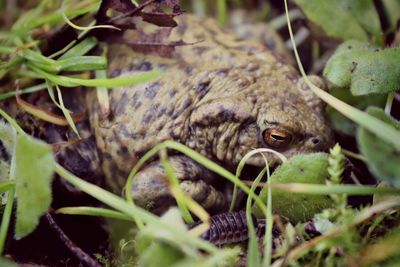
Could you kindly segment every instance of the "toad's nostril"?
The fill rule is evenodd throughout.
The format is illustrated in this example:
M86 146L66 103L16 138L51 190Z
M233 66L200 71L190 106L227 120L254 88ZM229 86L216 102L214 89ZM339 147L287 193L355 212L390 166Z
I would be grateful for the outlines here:
M314 145L318 145L320 143L320 139L316 137L315 137L311 139L311 141Z

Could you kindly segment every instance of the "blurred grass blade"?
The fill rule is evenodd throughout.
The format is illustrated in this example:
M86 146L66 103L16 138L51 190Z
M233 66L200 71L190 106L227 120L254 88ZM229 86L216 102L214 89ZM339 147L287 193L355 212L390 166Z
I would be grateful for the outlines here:
M106 28L111 29L120 30L120 29L112 25L103 25L85 26L81 26L77 25L70 20L67 16L64 11L65 9L65 2L69 2L66 0L62 0L61 7L59 11L65 22L70 26L75 29L83 31L88 31L93 29L102 28Z
M2 64L0 64L0 72L1 70L5 70L7 71L11 69L13 67L23 62L23 59L18 57L14 57L16 58L13 58L6 62Z
M64 12L64 11L61 10L60 12L65 22L70 26L75 29L83 31L86 30L91 30L101 28L105 28L109 29L120 30L120 29L112 25L103 25L85 26L80 26L75 24L70 20L67 17Z
M248 236L249 236L247 256L247 262L248 266L253 266L257 267L261 266L261 256L259 250L258 241L252 215L252 210L251 206L253 201L249 195L246 202L246 220L248 228ZM264 176L268 169L268 165L260 172L254 181L250 189L253 193L256 190L259 183ZM267 235L263 238L269 238Z
M62 111L68 123L68 124L74 132L77 135L79 139L81 138L79 134L78 130L76 126L73 118L71 115L72 112L70 111L64 106L63 99L61 92L61 91L58 86L59 85L55 85L57 92L60 105Z
M0 46L0 54L11 54L15 52L16 50L16 48L14 47L4 46Z
M61 60L76 56L83 56L97 45L97 41L94 37L90 37L83 40L76 45L74 46L66 52L61 56L60 56L59 60Z
M23 110L32 115L42 120L52 123L56 125L64 126L68 126L68 122L65 117L62 117L47 111L39 107L35 106L31 104L19 97L19 95L16 95L16 98L17 102ZM82 118L82 114L79 114L81 115L75 117L76 122Z
M48 92L50 97L52 101L62 112L68 124L77 136L80 138L79 133L74 122L74 120L71 115L72 112L65 107L64 105L62 96L61 91L57 85L56 86L58 97L59 103L55 98L54 91L52 85L51 86L50 82L46 81Z
M15 150L15 145L17 136L17 132L21 133L22 130L10 116L2 110L0 108L0 112L4 119L8 121L9 125L4 123L0 124L1 130L1 140L4 152L12 154L11 160L5 164L7 164L8 172L7 170L8 177L3 177L9 180L2 183L2 190L8 190L8 193L4 209L0 226L0 255L3 255L4 248L6 239L8 232L14 203L15 193L15 176L16 164L15 153L13 153ZM15 124L18 128L12 128Z
M276 183L272 184L265 184L273 189L278 189L284 191L302 194L317 195L342 194L352 195L354 196L373 195L375 194L380 195L400 195L400 189L396 188L386 187L364 186L360 185L322 185L316 184L294 183Z
M23 58L24 57L27 60L33 62L45 65L52 65L56 63L56 61L47 57L46 57L39 53L30 49L23 49L25 50L20 50L19 52Z
M0 255L3 255L5 243L8 231L12 213L14 203L15 193L15 188L13 185L8 192L7 201L4 209L0 226Z
M23 31L24 31L28 30L31 25L30 22L35 20L43 11L43 7L45 7L41 4L34 9L29 10L22 14L14 24L12 27L12 30Z
M20 95L27 94L40 91L47 88L46 83L41 83L43 84L40 84L22 89L17 92L18 91L10 91L0 94L0 101L8 98L16 96L18 94Z
M11 189L14 185L14 182L12 181L6 181L1 183L0 184L0 194L2 194L7 191Z
M171 193L174 197L177 203L179 209L182 214L182 216L186 223L190 224L194 223L194 221L184 200L183 201L183 196L184 194L179 186L179 182L176 175L174 170L167 157L166 150L164 149L159 152L161 164L162 164L165 171L166 176L167 176Z
M102 86L97 86L96 89L96 94L99 105L101 118L106 118L110 111L110 101L109 101L107 88L106 88ZM96 72L95 70L95 75L96 79L103 79L107 78L107 74L105 70L97 70Z
M158 78L163 72L159 70L155 70L134 75L126 75L108 79L82 79L65 76L51 74L40 69L31 64L27 63L28 66L44 78L49 80L56 84L67 87L85 86L90 87L102 86L106 88L113 88L141 83Z
M17 123L14 119L3 110L0 107L0 116L1 116L15 129L18 134L25 134L25 132L23 130Z
M80 206L82 207L66 207L60 208L55 211L56 214L80 215L91 216L96 216L114 219L130 221L134 221L132 217L120 212L114 210L102 208L90 207L86 207Z
M11 39L15 37L22 37L26 34L25 31L17 30L10 30L8 31L0 31L0 40L8 39L9 38Z
M227 21L227 0L217 0L217 6L218 16L217 16L220 23L220 24L225 25L226 25Z
M80 71L91 70L106 69L107 65L107 61L105 57L101 56L71 56L64 59L59 60L54 64L52 66L57 72L62 71Z

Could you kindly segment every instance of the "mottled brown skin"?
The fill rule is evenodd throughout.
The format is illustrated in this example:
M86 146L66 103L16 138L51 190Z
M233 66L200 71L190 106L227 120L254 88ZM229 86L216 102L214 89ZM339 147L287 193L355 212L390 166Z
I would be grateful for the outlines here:
M160 68L165 71L163 76L155 81L139 85L120 88L109 91L110 107L108 116L102 116L94 93L88 96L90 120L102 161L102 167L106 177L106 183L116 192L120 194L130 170L142 155L159 143L166 140L174 140L184 144L228 168L233 169L244 155L254 148L269 147L264 140L263 134L266 129L284 130L292 136L290 143L281 148L274 148L288 157L301 153L308 153L327 149L332 142L332 133L323 115L323 104L307 87L293 68L273 55L273 53L257 42L242 40L220 28L215 20L187 15L178 17L178 27L173 30L169 40L182 40L196 44L176 48L175 52L171 58L136 53L130 49L120 45L113 45L109 50L110 75L131 74L141 71ZM224 180L182 155L173 155L170 159L181 182L182 188L207 209L216 210L223 209L226 205L224 194L219 191ZM135 202L160 213L173 202L168 192L166 179L158 159L154 160L137 174L132 190ZM248 161L250 165L264 166L263 158L259 156ZM270 154L265 154L271 166L279 162L276 157Z

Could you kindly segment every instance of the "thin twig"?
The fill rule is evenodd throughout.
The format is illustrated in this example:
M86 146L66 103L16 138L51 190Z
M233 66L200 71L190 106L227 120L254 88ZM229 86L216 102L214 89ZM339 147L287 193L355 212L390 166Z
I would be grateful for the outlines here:
M101 267L101 265L94 259L88 254L85 252L69 239L69 238L54 220L52 216L48 213L47 214L46 212L45 217L51 229L56 233L58 237L63 243L68 250L83 264L88 267Z

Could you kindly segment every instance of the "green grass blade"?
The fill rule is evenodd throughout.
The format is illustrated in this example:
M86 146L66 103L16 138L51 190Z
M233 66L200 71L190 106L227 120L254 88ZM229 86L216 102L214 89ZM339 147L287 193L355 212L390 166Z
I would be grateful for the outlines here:
M97 186L82 180L65 169L60 165L56 163L55 169L57 174L65 179L79 189L111 207L133 218L139 217L142 220L147 223L152 223L159 226L161 229L165 229L173 234L179 242L188 243L210 253L216 252L217 248L209 243L194 236L186 232L174 227L167 223L160 221L157 216L145 210L130 204L121 198Z
M253 223L252 216L252 210L251 206L253 201L249 195L246 202L246 219L248 227L248 231L249 239L248 243L247 260L247 266L261 266L261 257L259 251L257 237L255 227ZM253 193L255 191L259 183L264 176L268 169L268 165L260 172L252 184L250 189ZM269 238L267 235L265 238Z
M219 21L222 25L226 25L227 21L227 0L217 0L217 10L218 14L217 16Z
M130 221L135 221L132 217L120 212L114 210L102 208L90 207L80 206L82 207L66 207L60 208L55 211L55 213L59 214L78 215L93 216L97 216L114 219Z
M61 91L57 85L55 85L57 92L59 103L55 100L54 95L54 93L50 84L49 83L48 89L49 87L49 93L53 101L56 105L56 106L60 108L64 116L68 123L68 124L73 131L78 137L80 140L80 135L71 115L71 111L69 110L64 106L63 99L61 92Z
M9 191L13 186L14 188L14 182L12 181L7 181L0 183L0 194L2 194L7 191Z
M0 64L0 71L3 70L7 70L7 71L13 67L23 62L23 59L18 57L14 57L16 58L13 58L7 62L2 64Z
M5 242L7 235L11 218L14 201L15 195L15 187L12 187L8 192L8 196L7 201L2 218L1 224L0 227L0 255L3 255Z
M24 58L30 62L36 63L42 65L48 65L50 69L50 66L56 64L56 61L47 57L46 57L39 53L30 49L25 49L20 52L20 55Z
M205 157L199 153L189 148L184 145L174 141L169 140L164 142L157 145L147 152L136 164L132 169L127 179L125 187L125 195L128 202L133 203L131 189L133 184L133 180L136 174L143 164L152 157L156 155L161 149L165 149L167 148L176 150L194 160L206 168L212 171L225 178L243 190L246 194L250 195L264 213L266 213L267 209L263 201L253 192L241 181L237 177L227 170Z
M248 159L257 154L267 153L271 153L275 155L283 162L287 161L287 158L282 154L272 149L266 148L258 148L260 149L255 149L249 152L242 158L237 167L236 170L235 176L236 176L238 180L244 167ZM237 196L237 191L238 189L236 185L234 185L230 207L229 211L233 211L235 204L235 203Z
M11 126L12 124L12 127L16 130L18 134L25 134L25 133L22 129L13 118L6 113L6 112L1 109L0 110L0 114L3 118L7 120L8 124L9 122Z
M155 70L134 75L126 75L108 79L82 79L59 75L55 75L44 71L29 63L27 65L45 79L47 79L56 84L67 87L74 87L79 86L94 87L101 86L107 88L113 88L141 83L158 78L162 73L163 71Z
M51 12L51 13L39 16L32 21L31 22L28 29L32 29L40 27L45 24L54 25L64 22L64 20L60 12ZM67 16L72 18L77 16L84 15L84 14L98 10L100 1L96 2L87 6L77 7L74 9L64 11Z
M56 72L63 71L78 71L93 70L106 69L107 65L107 60L105 57L101 56L71 56L64 59L59 60L54 64L51 67L58 71Z
M43 83L41 84L25 88L18 91L18 92L19 95L33 93L47 88L46 83ZM9 98L14 97L17 93L16 91L10 91L0 94L0 100L8 99Z
M336 185L333 184L329 185L311 184L299 183L274 183L272 184L266 184L267 187L274 188L285 191L302 194L320 195L339 194L344 194L356 196L371 195L400 195L400 188L383 187L379 187L358 185L342 185L344 184Z
M0 54L10 54L15 52L16 50L16 48L15 47L1 46L0 47Z
M66 59L75 56L83 56L97 45L97 41L94 37L90 37L83 40L81 42L74 46L62 55L59 59L60 60Z
M195 223L194 222L193 217L192 217L186 204L183 197L184 194L181 188L180 188L178 179L174 170L171 164L168 159L167 154L165 150L161 150L160 153L160 160L162 165L163 165L165 172L166 175L170 184L170 188L175 187L178 191L179 189L179 193L175 195L175 198L179 209L185 222L189 224Z

